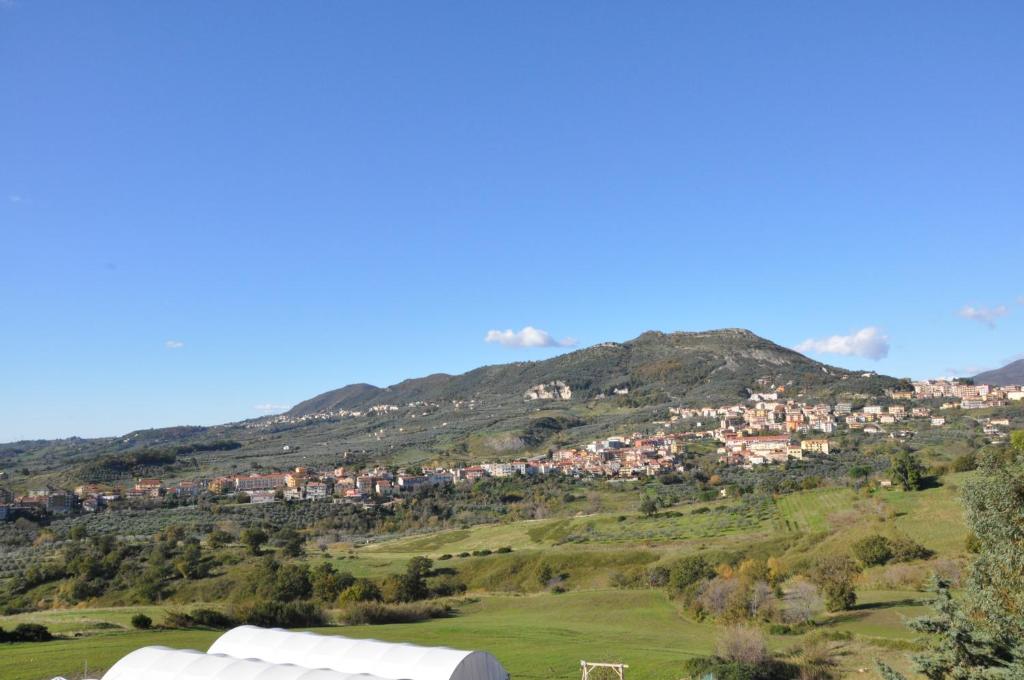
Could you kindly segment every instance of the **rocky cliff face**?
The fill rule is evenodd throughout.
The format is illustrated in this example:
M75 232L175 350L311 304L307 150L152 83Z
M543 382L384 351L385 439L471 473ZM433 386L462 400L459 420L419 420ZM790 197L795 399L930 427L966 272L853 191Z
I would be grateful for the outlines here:
M536 385L527 390L524 395L524 400L570 400L572 397L572 391L569 385L560 380L557 380L546 383Z

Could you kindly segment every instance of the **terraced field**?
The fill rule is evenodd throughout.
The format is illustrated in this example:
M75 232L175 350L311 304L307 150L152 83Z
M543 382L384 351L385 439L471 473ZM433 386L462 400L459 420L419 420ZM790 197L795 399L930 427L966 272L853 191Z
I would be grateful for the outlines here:
M777 528L782 531L817 532L829 530L828 517L835 513L849 508L855 499L854 492L845 488L824 488L783 496L777 499L778 519Z

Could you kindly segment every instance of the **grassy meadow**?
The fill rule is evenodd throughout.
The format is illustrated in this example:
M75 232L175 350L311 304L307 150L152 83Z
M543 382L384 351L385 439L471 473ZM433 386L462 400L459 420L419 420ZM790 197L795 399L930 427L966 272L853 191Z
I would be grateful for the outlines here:
M821 488L758 501L743 498L678 507L651 517L615 511L440 531L356 547L340 543L302 558L315 563L326 559L357 576L380 576L401 571L410 558L423 554L435 560L435 568L454 569L470 588L466 597L455 601L456 616L418 623L327 628L323 631L352 636L487 650L495 654L515 678L567 680L578 677L579 659L629 663L629 680L671 680L683 676L679 664L690 656L710 654L723 627L691 618L663 589L619 589L612 587L614 573L669 562L694 551L714 556L733 549L763 545L794 566L820 554L847 550L851 541L872 533L907 534L937 553L931 561L900 565L895 576L882 567L864 571L858 589L858 604L852 611L820 616L813 635L828 635L837 647L844 675L874 674L874 659L885 658L898 668L906 668L905 651L915 643L905 621L924 612L928 596L920 586L938 559L948 563L962 556L965 534L956 491L963 475L947 475L943 485L912 494L892 489L863 495L846 488ZM93 677L129 651L145 645L206 649L219 632L202 630L132 630L129 618L141 610L159 626L168 610L189 609L185 603L161 606L56 610L0 618L0 625L9 629L21 622L43 623L63 638L52 642L7 644L0 647L0 677L4 680L39 680L57 675L79 677L87 664ZM567 592L551 592L536 581L540 563L556 567ZM770 636L770 646L783 651L799 645L804 635Z

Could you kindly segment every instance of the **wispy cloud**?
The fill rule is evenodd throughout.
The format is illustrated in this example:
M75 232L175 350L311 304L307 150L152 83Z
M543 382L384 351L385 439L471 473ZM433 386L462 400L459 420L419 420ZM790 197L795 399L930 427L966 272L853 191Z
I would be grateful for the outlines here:
M875 360L885 359L890 350L890 340L878 327L868 326L849 335L834 335L826 338L814 339L808 339L796 346L796 350L805 353L834 354L846 356L855 356Z
M288 405L267 403L263 404L254 405L254 410L264 414L280 413L289 409Z
M978 307L970 305L966 305L956 313L963 318L979 322L991 328L995 328L997 319L1008 314L1009 310L1005 305L998 305L994 307Z
M1016 301L1018 305L1024 305L1024 295L1020 296L1019 296Z
M184 341L171 339L164 342L165 348L172 350L182 349L185 345Z
M11 194L7 196L8 202L13 203L21 203L25 199L21 195L17 194ZM0 0L0 7L3 7L3 0Z
M508 329L503 331L497 330L489 330L484 339L487 343L496 343L508 347L532 348L545 347L568 347L576 345L577 341L572 338L555 339L551 334L546 331L529 326L525 326L519 332Z

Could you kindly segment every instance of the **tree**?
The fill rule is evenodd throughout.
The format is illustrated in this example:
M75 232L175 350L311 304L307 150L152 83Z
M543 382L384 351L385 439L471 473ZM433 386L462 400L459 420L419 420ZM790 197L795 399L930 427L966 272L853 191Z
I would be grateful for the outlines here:
M912 657L917 670L931 680L945 680L949 678L1015 678L1021 676L1008 673L1013 654L1012 644L1003 643L985 633L952 597L947 581L934 577L930 588L937 594L931 605L935 614L911 620L908 625L912 629L927 635L928 650ZM879 663L879 669L885 680L906 680L903 676L886 665Z
M308 568L303 564L286 563L279 567L274 585L273 599L288 602L308 599L312 593L312 587Z
M210 548L213 549L219 548L230 544L235 538L228 532L221 530L216 530L207 535L207 543Z
M433 565L433 561L426 557L419 556L411 558L406 568L406 574L418 579L424 579L430 575Z
M240 539L243 544L247 545L252 555L257 556L262 555L262 546L267 543L268 539L267 533L261 529L257 528L246 528L241 534Z
M809 575L812 581L818 585L824 596L826 607L829 611L840 611L851 608L856 602L856 594L853 581L859 571L857 566L852 559L844 555L834 555L821 558L814 566Z
M1024 431L1016 431L1012 439L1015 452L1008 461L1002 456L989 452L979 456L978 474L964 483L962 496L968 528L976 538L977 556L972 566L967 583L968 600L972 608L986 624L987 629L997 638L1007 641L1024 639L1024 521Z
M314 597L324 602L334 602L343 590L351 586L355 580L349 572L338 572L330 562L324 562L313 569L311 575L311 583Z
M907 450L902 450L891 458L890 474L901 486L906 491L914 491L922 489L925 468L921 464L915 454Z
M275 537L274 542L280 549L282 554L289 557L300 557L304 552L304 540L303 536L293 529L287 528L279 531Z
M691 555L682 558L671 566L669 579L670 589L676 593L680 593L694 583L713 577L715 573L713 568L702 555Z
M913 657L919 671L932 680L941 680L945 678L978 677L981 669L1001 667L1008 656L1008 650L1000 647L999 643L984 634L953 599L947 582L937 578L933 580L932 589L938 594L932 605L936 615L914 619L909 624L912 629L930 635L933 641L928 652Z
M934 602L935 615L914 620L910 625L916 630L931 634L929 651L915 657L917 668L929 678L1024 678L1024 650L1020 642L1024 634L1024 535L1024 431L1013 432L1011 443L1016 454L1009 459L995 452L985 452L978 456L978 475L965 482L962 496L966 520L977 554L968 578L963 606L951 597L948 583L937 578L934 583L937 596ZM886 666L878 664L884 680L903 680L902 676Z
M648 497L643 500L640 505L640 509L641 513L648 517L655 515L658 511L658 504L656 500Z

